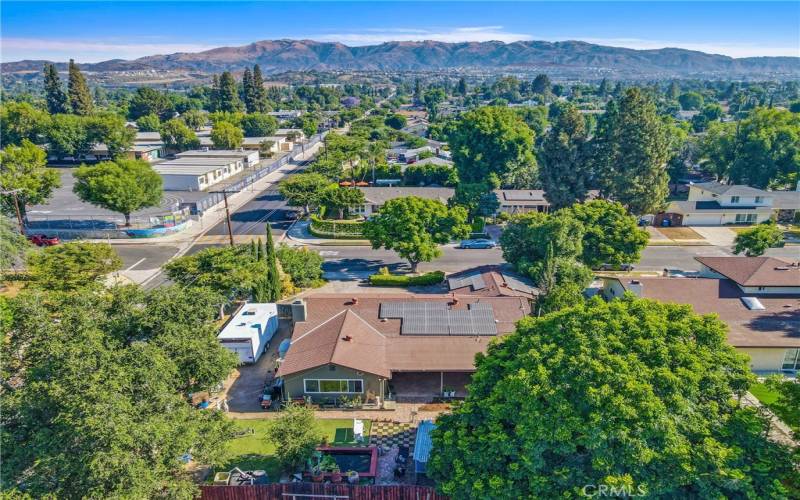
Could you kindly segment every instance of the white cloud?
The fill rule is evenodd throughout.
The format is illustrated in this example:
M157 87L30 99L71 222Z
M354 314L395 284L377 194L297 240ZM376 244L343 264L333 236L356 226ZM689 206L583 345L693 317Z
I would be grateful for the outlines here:
M178 52L196 52L210 49L220 45L168 43L126 43L111 41L93 41L61 40L26 38L1 38L0 43L0 51L3 61L12 61L24 59L46 59L60 61L72 58L80 62L95 62L118 58L129 59L158 54L168 54Z
M348 45L364 45L375 44L392 41L421 41L430 40L453 43L460 42L478 42L495 41L510 42L534 39L531 35L506 31L500 26L476 26L472 27L463 27L436 29L402 28L378 29L366 29L362 32L356 33L334 33L313 35L306 38L320 41L339 42Z

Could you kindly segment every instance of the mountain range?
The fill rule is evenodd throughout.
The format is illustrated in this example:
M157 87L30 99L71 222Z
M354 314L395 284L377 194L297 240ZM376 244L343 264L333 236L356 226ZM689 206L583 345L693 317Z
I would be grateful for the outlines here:
M391 42L366 46L347 46L341 43L283 39L261 41L238 47L222 47L195 53L178 53L148 56L132 60L116 59L95 63L80 64L83 71L96 72L157 70L180 70L205 73L227 70L238 71L258 63L265 72L317 70L406 71L463 71L467 70L541 72L580 77L672 77L713 76L724 78L750 78L767 77L800 78L800 57L759 57L737 58L676 48L643 50L597 45L579 41L549 42L541 41L448 43L435 41L409 42ZM40 71L47 61L36 60L2 63L2 71L6 73ZM67 63L59 62L57 66L63 70Z

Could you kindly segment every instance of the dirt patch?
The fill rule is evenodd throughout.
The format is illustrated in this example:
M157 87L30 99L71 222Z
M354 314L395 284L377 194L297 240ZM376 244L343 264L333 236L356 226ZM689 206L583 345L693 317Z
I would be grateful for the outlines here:
M656 229L666 237L672 240L702 240L705 238L691 228L687 227L660 227Z

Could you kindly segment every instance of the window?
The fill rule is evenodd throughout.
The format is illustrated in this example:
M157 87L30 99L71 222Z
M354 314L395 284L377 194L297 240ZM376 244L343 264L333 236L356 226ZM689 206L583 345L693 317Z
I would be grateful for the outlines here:
M800 349L787 349L785 352L782 368L784 370L800 370Z
M740 200L740 197L738 196L732 196L731 199L731 203L734 204L738 204Z
M756 196L755 199L755 204L762 204L764 200L764 197L762 196Z
M735 222L738 223L752 223L756 222L756 214L736 214L735 218Z
M305 393L363 393L363 380L357 379L304 379Z

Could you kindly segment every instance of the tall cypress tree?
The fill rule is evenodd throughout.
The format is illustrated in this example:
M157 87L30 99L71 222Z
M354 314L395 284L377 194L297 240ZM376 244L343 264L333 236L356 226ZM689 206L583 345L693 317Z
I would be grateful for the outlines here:
M271 292L272 301L280 300L281 296L281 282L277 264L276 250L275 249L270 227L268 223L266 226L266 257L268 269L268 275L270 283L269 288Z
M60 78L54 64L46 64L44 67L44 86L46 97L47 109L52 114L65 113L69 112L68 98L65 92Z
M265 112L269 111L267 103L266 92L264 86L264 82L260 66L256 64L253 69L252 78L252 82L254 99L255 111L260 112Z
M554 210L572 205L575 201L584 201L588 189L589 173L586 160L587 146L587 135L585 121L583 117L574 105L564 105L561 109L555 121L543 141L540 156L539 174L541 183Z
M72 59L70 59L69 64L68 94L69 98L69 103L74 114L85 116L91 114L93 107L92 95L87 84L86 79Z
M220 110L220 80L218 75L214 74L212 77L212 81L211 90L209 98L209 105L210 111L214 112Z
M242 111L243 107L239 95L236 81L233 76L229 71L224 71L219 78L219 107L218 111L237 112Z
M255 111L255 108L253 82L252 74L249 68L245 68L243 75L242 83L243 91L243 97L245 108L248 113L251 113Z
M592 146L592 163L595 177L602 185L604 195L622 203L633 213L638 215L654 213L661 209L669 190L666 165L670 155L670 144L668 130L658 115L653 99L636 87L626 90L622 96L609 106L600 121Z

